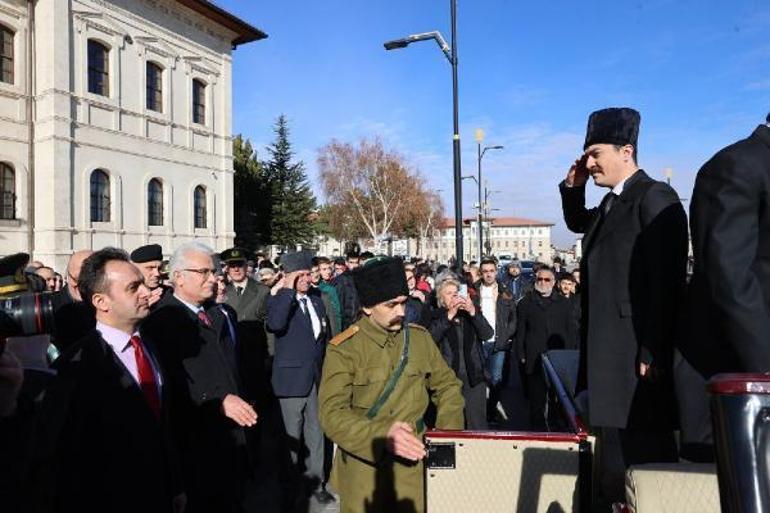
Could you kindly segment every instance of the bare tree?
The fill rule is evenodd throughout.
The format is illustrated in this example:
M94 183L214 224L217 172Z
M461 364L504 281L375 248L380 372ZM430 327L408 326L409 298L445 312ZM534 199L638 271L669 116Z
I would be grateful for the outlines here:
M425 189L413 211L417 222L419 241L419 245L418 254L427 257L426 246L429 236L432 240L435 228L439 228L444 216L444 207L443 202L439 194L435 191Z
M401 234L408 210L421 192L422 181L417 172L408 166L403 156L392 150L386 150L378 138L372 141L362 140L357 146L333 140L319 151L318 162L321 180L328 203L336 216L341 216L336 221L346 226L346 233L356 232L355 225L360 223L366 234L376 241L382 241L388 234Z

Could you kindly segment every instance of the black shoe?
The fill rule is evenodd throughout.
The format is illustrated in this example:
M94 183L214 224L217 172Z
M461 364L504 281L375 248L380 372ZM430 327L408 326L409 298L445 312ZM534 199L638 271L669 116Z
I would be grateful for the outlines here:
M325 490L321 489L314 492L311 496L320 504L329 504L337 501L336 500L335 497L330 493Z

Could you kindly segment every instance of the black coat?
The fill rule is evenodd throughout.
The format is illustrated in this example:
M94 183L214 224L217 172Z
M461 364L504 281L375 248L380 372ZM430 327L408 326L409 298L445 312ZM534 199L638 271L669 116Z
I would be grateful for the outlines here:
M671 373L676 322L684 291L688 241L686 216L676 192L665 183L654 181L640 169L626 181L624 189L606 215L600 215L600 208L585 209L585 187L560 186L565 222L573 232L584 233L581 266L581 356L577 390L588 390L589 420L593 425L611 427L670 427L677 421ZM652 364L656 370L655 378L638 379L639 362Z
M226 318L218 305L206 309L212 321L212 327L205 326L192 311L172 294L166 294L143 324L142 329L156 344L172 398L171 422L175 438L178 443L190 503L227 511L243 496L243 483L251 471L252 455L245 430L224 415L221 403L227 394L242 395L233 344Z
M59 351L64 351L71 345L84 337L94 328L96 323L93 311L86 305L79 301L75 301L69 291L69 287L65 285L61 290L53 293L51 299L55 324L55 335L53 339L53 343Z
M37 508L46 509L43 503L53 504L53 511L166 512L172 511L172 497L181 492L181 481L170 431L168 427L169 399L165 382L161 396L161 420L155 417L136 382L98 332L94 329L84 338L73 344L54 363L58 373L46 396L37 450L44 465L35 468L33 482L48 482L34 494ZM154 353L154 348L147 337L142 337L148 353ZM41 473L49 477L40 480Z
M477 304L476 307L476 314L472 317L465 312L458 312L453 321L449 321L446 308L440 307L433 310L430 315L429 331L439 346L440 352L449 366L457 373L460 367L460 357L464 358L469 385L474 386L486 380L482 342L492 337L494 331L481 313ZM458 323L463 329L463 355L459 355L457 334L454 328Z
M518 324L516 332L516 348L519 361L524 360L526 374L532 374L540 368L542 353L552 349L576 349L578 338L575 330L576 326L574 322L574 308L570 300L559 295L554 290L550 297L545 297L533 290L526 294L518 304L517 308Z
M770 128L761 124L750 137L723 149L704 165L697 175L690 210L690 220L694 259L694 269L688 293L689 314L680 346L683 357L706 378L720 372L770 372Z
M360 308L360 303L351 272L347 271L335 278L333 283L338 295L342 310L342 325L341 330L345 330L357 320Z

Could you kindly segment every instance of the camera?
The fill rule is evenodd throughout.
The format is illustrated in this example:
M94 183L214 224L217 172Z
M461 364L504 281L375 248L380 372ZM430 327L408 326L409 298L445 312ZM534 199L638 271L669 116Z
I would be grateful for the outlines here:
M8 298L0 299L0 337L25 336L44 334L53 334L55 330L54 311L52 301L53 294L46 292L38 292L24 294Z

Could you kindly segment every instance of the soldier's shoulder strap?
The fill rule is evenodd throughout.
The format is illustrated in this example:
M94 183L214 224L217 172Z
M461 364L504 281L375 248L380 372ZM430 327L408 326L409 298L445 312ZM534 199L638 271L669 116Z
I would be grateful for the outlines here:
M353 325L348 328L331 339L329 343L334 346L338 346L350 338L357 333L361 329L357 325Z

